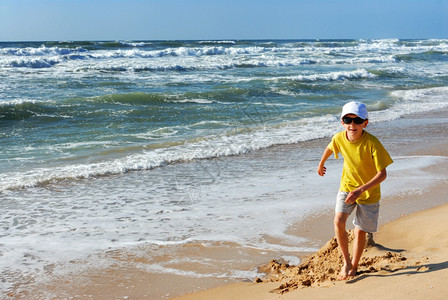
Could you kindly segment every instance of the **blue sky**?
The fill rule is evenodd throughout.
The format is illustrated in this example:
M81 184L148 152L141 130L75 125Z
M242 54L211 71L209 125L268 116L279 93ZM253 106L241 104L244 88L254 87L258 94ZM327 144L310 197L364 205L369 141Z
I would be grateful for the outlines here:
M448 0L276 0L218 0L38 0L0 0L0 41L87 40L138 40L211 39L315 39L359 38L448 38Z

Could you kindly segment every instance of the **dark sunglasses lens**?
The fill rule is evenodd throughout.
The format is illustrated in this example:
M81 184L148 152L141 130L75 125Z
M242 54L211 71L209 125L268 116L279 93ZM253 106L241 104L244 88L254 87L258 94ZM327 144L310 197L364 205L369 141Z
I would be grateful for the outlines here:
M342 119L345 125L346 124L350 124L352 121L352 119L347 117L343 117L343 119Z
M365 120L359 117L356 118L353 119L353 120L355 124L362 124L364 121Z
M362 124L365 120L359 117L353 118L347 117L345 117L341 120L343 120L344 124L351 124L352 122L352 121L356 124Z

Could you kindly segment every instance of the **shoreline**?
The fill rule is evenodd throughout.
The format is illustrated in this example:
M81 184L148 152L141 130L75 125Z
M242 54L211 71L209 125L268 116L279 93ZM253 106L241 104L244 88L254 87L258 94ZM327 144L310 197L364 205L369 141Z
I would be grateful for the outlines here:
M250 293L268 286L271 290L279 286L278 282L268 283L263 283L264 287L260 289L261 285L243 281L231 280L224 278L205 278L188 276L188 270L198 268L194 262L185 267L185 275L161 274L154 272L149 272L143 268L135 268L135 265L127 266L126 261L146 263L152 263L145 258L144 251L151 251L152 248L143 250L141 257L129 257L119 251L109 251L103 254L123 263L104 269L99 269L100 274L92 270L55 279L47 284L39 285L15 296L26 298L35 295L33 291L40 290L62 296L68 295L83 298L92 297L98 299L121 298L133 299L146 298L165 299L179 297L188 297L193 297L190 293L205 290L194 295L193 299L204 293L219 293L211 294L214 298L228 293L232 293L232 289L241 287L240 294L246 295L245 299L250 299ZM448 157L448 149L439 146L446 145L447 132L436 123L418 127L425 132L429 128L434 133L427 143L422 132L410 132L398 142L394 139L394 134L399 134L397 130L389 132L386 126L380 124L373 126L371 133L379 136L383 143L383 136L388 149L392 156L412 156L427 155ZM424 191L420 194L412 195L408 193L383 198L380 213L380 225L384 226L412 213L428 209L444 203L442 196L448 192L445 181L434 184L433 191ZM333 236L332 209L313 215L309 215L289 228L288 232L307 239L309 243L317 249L324 244ZM238 250L238 245L230 245L224 242L217 242L210 248L204 248L199 242L184 246L181 250L194 254L199 260L203 255L214 256L223 256L229 259L234 259L229 253L235 251L248 251L247 248ZM424 120L429 117L438 116L445 118L444 111L405 118L396 121L418 123L414 120ZM320 139L301 144L301 146L312 149L322 149L329 139ZM274 253L266 253L260 260L259 265L246 265L248 269L266 264L272 259L276 258ZM432 166L430 172L448 174L448 165ZM416 139L416 135L422 138L417 148L408 146ZM171 259L176 257L180 252L166 253L164 259ZM302 258L310 255L314 252L296 253ZM293 149L295 145L285 145L283 149L289 147ZM433 201L421 201L430 196ZM238 299L237 295L232 295L233 298ZM269 152L273 149L261 150ZM250 256L254 253L246 253ZM288 297L288 293L283 296Z

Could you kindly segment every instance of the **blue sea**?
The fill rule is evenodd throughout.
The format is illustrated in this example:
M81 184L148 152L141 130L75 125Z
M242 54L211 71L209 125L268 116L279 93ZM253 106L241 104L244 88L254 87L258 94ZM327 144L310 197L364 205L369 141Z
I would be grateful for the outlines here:
M314 169L324 148L302 147L303 143L323 138L327 140L340 129L339 116L342 104L354 100L365 102L369 110L371 125L388 123L413 114L448 109L448 40L357 39L353 40L245 40L209 41L120 41L0 42L0 258L1 290L10 290L22 282L32 282L67 271L70 261L88 259L112 249L131 252L137 249L165 249L152 252L154 263L144 266L149 272L202 277L248 278L257 274L254 270L225 268L209 273L182 270L169 261L159 259L170 249L191 243L207 246L228 243L247 253L255 249L268 258L276 253L291 260L297 252L314 251L303 238L289 234L287 229L307 215L331 207L340 175L339 171L329 172L326 185L323 189ZM97 258L94 263L107 267L108 259ZM242 254L237 260L255 264ZM209 258L208 265L218 258ZM190 263L194 258L184 257Z

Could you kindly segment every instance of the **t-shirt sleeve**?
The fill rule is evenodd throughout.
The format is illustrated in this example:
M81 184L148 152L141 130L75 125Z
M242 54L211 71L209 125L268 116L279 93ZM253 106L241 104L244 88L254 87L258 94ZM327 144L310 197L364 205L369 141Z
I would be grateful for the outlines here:
M337 139L337 135L334 135L330 143L328 144L327 148L333 151L335 158L337 159L339 158L338 153L339 155L340 150L338 146Z
M373 158L375 166L378 172L384 169L388 166L393 163L393 161L389 154L382 144L377 140L375 144L376 144L373 151Z

